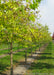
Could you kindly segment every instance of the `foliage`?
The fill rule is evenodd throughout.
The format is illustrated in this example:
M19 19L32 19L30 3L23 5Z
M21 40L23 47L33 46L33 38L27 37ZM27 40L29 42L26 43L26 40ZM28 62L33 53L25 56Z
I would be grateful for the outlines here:
M44 44L49 42L50 40L51 42L51 37L49 31L48 30L48 26L47 25L43 26L42 24L38 23L35 24L36 18L39 17L35 15L39 13L33 13L37 11L34 9L38 8L39 2L42 0L36 0L30 1L32 0L26 0L26 5L23 4L23 0L17 1L17 2L12 0L8 2L4 1L6 2L2 3L0 1L0 44L1 42L4 43L10 43L10 47L11 51L10 50L11 54L10 52L11 56L11 68L13 71L13 59L12 61L13 55L12 57L13 50L12 52L13 47L12 49L13 45L11 44L16 43L18 43L20 45L24 44L22 45L27 48L29 46L27 45L32 46L38 44L40 45L41 43L45 43ZM13 75L12 73L11 75Z

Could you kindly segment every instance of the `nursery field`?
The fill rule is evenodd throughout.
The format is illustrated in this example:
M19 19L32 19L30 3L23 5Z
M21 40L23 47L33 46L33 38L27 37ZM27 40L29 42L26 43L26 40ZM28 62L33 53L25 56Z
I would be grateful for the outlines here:
M46 75L44 74L49 75L54 75L54 43L50 42L52 43L49 43L49 44L45 50L41 53L39 53L39 55L36 59L32 64L32 65L27 72L27 75L31 75L29 74L35 75L35 73L39 75Z
M0 74L2 71L2 73L6 71L8 69L9 71L10 67L10 55L8 56L6 56L2 58L0 58ZM25 60L25 50L20 51L22 52L18 52L13 55L13 65L15 66L20 64L20 60ZM29 54L31 57L31 48L27 48L27 58ZM38 45L37 47L32 47L32 52L34 52L39 49ZM6 53L3 51L1 51L5 53L4 54ZM9 52L10 52L10 51L9 50ZM1 56L1 55L0 54L0 56Z
M53 73L54 66L53 59L54 59L53 56L54 58L53 54L54 50L52 49L54 49L53 45L54 45L52 42L52 37L50 32L49 29L48 25L44 24L46 25L41 24L39 21L40 17L41 19L40 11L38 9L39 5L41 1L42 0L0 0L0 74L3 75L21 75L25 74L25 73L28 69L28 72L31 72L32 69L32 73L38 72L42 73L40 72L44 73L45 72L49 73L51 72ZM33 56L35 57L36 55L37 59L34 59ZM45 49L46 47L46 51ZM44 53L41 53L42 52ZM38 54L39 53L41 54Z

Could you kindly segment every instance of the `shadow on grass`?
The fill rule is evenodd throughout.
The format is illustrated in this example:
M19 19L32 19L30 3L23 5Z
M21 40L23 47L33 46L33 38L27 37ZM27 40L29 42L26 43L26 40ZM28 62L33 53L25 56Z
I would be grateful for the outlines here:
M29 56L27 57L39 60L51 59L54 59L53 57L41 56L31 56L33 57ZM49 53L49 55L50 55L50 54Z
M6 75L8 74L1 73L0 71L0 75Z
M37 63L32 63L32 67L28 68L32 70L37 69L44 69L42 68L50 69L54 68L54 65L46 63L42 63L41 62Z
M29 56L27 57L35 59L39 60L50 59L54 59L53 57L48 57L44 55L51 55L51 53L35 53L33 54L43 55L41 56L31 56L33 57Z
M19 63L17 60L13 60L13 62L16 63L14 64Z
M53 53L36 53L34 54L45 55L51 55Z
M31 65L27 62L26 64L25 61L26 60L20 61L18 61L14 60L14 63L20 65Z
M48 57L44 56L40 56L35 59L40 60L50 59L54 59L53 57Z
M16 55L14 56L19 55L17 56L22 55L24 54L24 51L23 51L13 54Z
M6 68L10 66L6 64L0 63L0 73L2 75L1 72L5 70L5 69L9 69L8 68Z
M36 59L38 56L28 56L28 58Z

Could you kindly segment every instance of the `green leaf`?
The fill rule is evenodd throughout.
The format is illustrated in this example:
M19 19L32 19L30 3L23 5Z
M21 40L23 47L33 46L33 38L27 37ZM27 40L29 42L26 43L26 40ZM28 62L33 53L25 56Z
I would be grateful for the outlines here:
M30 20L34 22L35 20L35 16L33 14L29 17L29 21Z
M29 2L31 0L26 0L26 2Z

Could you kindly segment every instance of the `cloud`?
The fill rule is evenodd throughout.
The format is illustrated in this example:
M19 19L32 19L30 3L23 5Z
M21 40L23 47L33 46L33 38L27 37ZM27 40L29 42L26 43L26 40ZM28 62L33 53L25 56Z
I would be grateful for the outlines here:
M47 24L48 25L50 30L49 30L52 34L54 31L54 0L43 0L39 7L40 11L40 13L42 16L40 20L41 23L43 24Z

